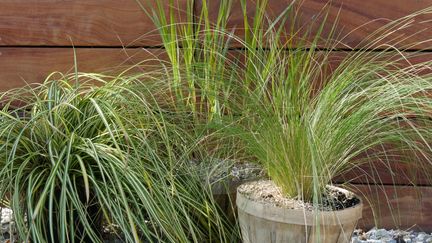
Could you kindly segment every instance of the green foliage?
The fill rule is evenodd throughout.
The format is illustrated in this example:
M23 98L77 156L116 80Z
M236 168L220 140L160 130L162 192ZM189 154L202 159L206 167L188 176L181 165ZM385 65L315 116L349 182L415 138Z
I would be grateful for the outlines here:
M372 159L378 159L387 164L393 163L392 150L378 150L390 146L395 151L403 151L399 161L415 164L421 160L430 165L431 107L432 76L423 72L431 67L429 62L400 66L406 59L418 57L421 53L401 54L402 49L379 44L388 34L406 26L415 15L397 21L371 35L376 41L366 48L383 52L361 51L352 54L333 51L339 43L333 40L335 25L331 26L329 36L321 37L327 17L325 10L320 15L321 22L313 29L295 30L295 1L272 20L266 14L267 0L257 1L253 19L247 17L250 1L241 0L244 38L238 36L236 31L229 30L227 25L233 1L223 0L215 15L205 0L194 17L194 1L188 1L184 20L179 20L174 1L170 1L171 7L166 11L163 1L156 1L156 7L138 1L157 26L169 59L161 62L161 70L113 77L96 74L76 73L70 76L55 73L42 84L2 93L0 99L4 107L0 113L0 197L12 207L20 239L38 242L101 241L99 221L119 227L117 231L126 241L201 242L234 242L238 236L238 229L220 212L211 192L210 174L218 165L213 162L231 158L253 159L264 165L269 175L282 189L287 196L317 203L325 189L334 177ZM333 70L328 69L334 57L342 54L341 64ZM282 27L288 23L293 27L287 33ZM318 50L323 43L331 48L327 50ZM229 50L234 42L238 50Z
M398 67L391 59L398 58L397 54L382 54L364 53L355 57L349 56L344 59L342 66L329 75L318 92L314 83L322 72L331 53L310 52L308 53L289 53L286 60L282 55L280 62L285 64L283 70L271 69L282 72L265 80L275 80L268 83L263 81L262 87L265 92L251 96L249 104L254 123L247 122L245 138L250 146L249 150L265 165L271 178L279 185L287 196L301 199L306 201L319 200L325 190L325 186L330 183L334 177L373 159L389 165L396 162L411 163L414 169L420 166L430 167L430 140L432 124L430 117L432 100L429 93L432 89L432 75L421 75L415 72L424 69L424 63L403 68ZM404 152L396 160L392 153L396 151ZM325 60L317 64L306 65L313 60ZM380 147L390 147L394 150L379 150ZM303 64L300 71L298 67L299 63Z
M299 1L295 1L273 19L266 15L268 1L240 1L244 22L240 30L230 31L226 25L234 2L227 0L216 6L217 11L209 11L209 1L202 1L201 7L196 12L196 24L189 22L194 17L189 8L185 13L187 21L178 20L179 15L174 6L165 10L160 2L156 11L148 11L158 28L169 56L168 66L172 68L174 80L171 84L177 100L181 103L178 107L199 114L224 128L237 146L248 151L246 157L256 159L267 168L269 174L288 196L315 202L319 201L326 186L336 176L375 158L388 165L397 161L390 154L395 151L404 151L398 158L398 162L411 162L413 166L428 165L430 126L429 113L431 100L429 95L425 95L430 91L431 75L421 72L431 66L429 62L411 64L405 59L420 57L421 53L401 54L404 49L416 46L416 42L408 43L406 38L398 32L408 27L416 16L430 13L430 9L425 9L390 23L366 37L360 44L359 51L353 54L337 51L343 36L336 32L337 22L327 23L328 13L326 6L309 25L297 25ZM257 6L251 18L248 13L251 4ZM235 51L229 51L229 47L233 42L237 47ZM334 68L335 59L341 62L338 68ZM203 103L206 108L195 110ZM378 149L391 146L394 150ZM238 37L237 32L244 33L244 37ZM408 64L402 69L401 63ZM323 45L327 50L320 50Z
M249 80L246 84L247 93L242 111L243 115L239 122L241 130L233 129L234 133L243 138L251 155L256 157L266 168L271 179L277 183L288 197L318 203L325 192L325 186L332 183L333 178L370 161L379 161L390 169L392 163L407 163L414 169L422 168L427 177L431 167L430 155L432 151L430 147L432 122L430 118L431 105L432 75L427 71L432 63L428 60L414 64L409 60L420 60L424 54L417 52L403 53L404 48L408 48L418 43L401 44L407 40L400 37L393 39L392 43L380 44L384 39L397 32L402 25L419 15L430 13L430 8L390 23L382 29L371 34L377 40L372 40L356 52L345 52L337 51L340 42L319 38L324 25L320 25L316 34L309 36L297 36L291 32L291 39L296 41L281 42L283 35L275 34L269 36L270 40L263 45L254 46L251 52L255 54L253 68L247 69ZM323 42L329 50L319 50ZM279 33L279 29L271 29L266 32ZM392 45L403 46L398 49ZM247 54L249 46L245 45Z
M101 242L101 223L117 225L118 233L128 242L138 242L144 238L149 241L184 242L198 242L204 239L225 239L233 233L219 214L208 190L202 183L202 179L190 165L190 148L181 143L192 146L193 142L187 141L187 136L166 120L162 109L154 106L154 96L144 90L140 80L133 77L108 77L97 74L76 73L70 77L55 73L40 85L2 93L1 97L4 107L0 114L1 163L0 168L0 196L14 210L14 218L20 239L38 242L72 242L81 240L95 242ZM139 83L141 92L136 88Z

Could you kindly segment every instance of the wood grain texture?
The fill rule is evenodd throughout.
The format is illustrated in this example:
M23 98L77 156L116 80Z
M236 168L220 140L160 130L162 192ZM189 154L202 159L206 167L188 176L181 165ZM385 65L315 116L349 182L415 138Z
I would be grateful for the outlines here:
M307 226L296 224L291 224L283 223L256 217L243 211L239 210L238 214L239 218L239 222L242 234L243 243L257 243L270 242L274 243L297 242L313 243L317 242L328 243L343 243L348 242L352 232L355 228L357 222L356 221L350 224L340 225L335 226L323 225L319 227L320 234L315 234L316 230L315 226Z
M363 185L354 185L353 189L357 194L362 196L364 204L363 216L358 225L361 228L366 230L376 226L391 229L399 228L402 229L409 229L432 232L432 187L389 186Z
M411 161L401 162L387 162L372 160L367 164L354 167L350 170L336 177L333 181L336 183L344 183L346 182L360 184L398 185L405 186L428 186L432 185L431 170L430 165L418 166L407 163Z
M151 20L140 7L136 0L0 0L0 46L16 46L20 45L31 46L69 46L73 45L78 46L147 46L160 44L160 39ZM186 0L176 0L174 8L179 9L179 20L186 7ZM163 1L168 9L169 1ZM148 0L140 0L145 4ZM155 0L150 1L154 6Z
M364 206L363 205L362 219L359 220L358 227L367 230L376 227L381 227L389 229L411 229L421 231L432 232L432 187L393 186L389 185L384 186L360 184L352 184L345 186L362 198ZM249 218L252 216L243 213L243 216ZM256 223L269 223L265 221Z
M356 158L367 161L363 164L353 164L350 170L345 170L333 180L337 183L348 182L358 184L399 185L420 186L425 186L432 185L432 167L429 160L432 155L426 152L422 153L411 151L403 151L394 146L386 144L388 145L378 146L363 153ZM415 119L411 122L415 123Z
M13 88L19 87L29 83L39 83L43 81L50 72L58 71L66 73L74 71L74 52L72 48L6 48L4 47L0 49L0 91L4 91ZM83 72L102 72L114 74L124 70L132 65L137 64L145 60L146 68L150 68L150 65L155 65L159 63L158 58L162 59L166 57L163 50L133 48L129 49L115 48L76 48L78 71Z
M316 242L331 243L342 243L348 241L356 225L359 218L361 218L362 208L361 204L352 207L337 211L322 211L317 215L315 211L310 211L297 208L285 208L264 202L251 199L238 191L236 203L238 211L238 219L242 234L243 242L251 243L272 242L276 243L293 242L305 242L312 243ZM317 232L317 227L319 227L319 232Z
M291 16L295 15L296 23L292 29L292 21L288 21L284 28L288 31L293 30L303 33L306 28L312 28L312 34L316 33L324 19L324 14L328 11L327 19L321 37L328 38L337 18L338 20L333 37L340 41L337 48L361 48L370 47L370 45L383 35L379 34L365 41L365 38L392 21L399 19L432 6L432 0L418 0L414 1L398 0L389 1L387 0L336 0L332 1L320 0L306 0L302 1L297 1ZM428 13L426 14L418 15L413 22L403 26L399 26L397 31L384 40L387 42L393 44L399 47L409 47L411 49L432 49L432 42L428 41L414 46L411 44L428 40L432 34L432 22L427 22L432 19L432 14ZM240 1L235 0L228 24L230 29L235 28L237 34L244 37L242 12ZM293 2L292 0L270 0L267 11L269 18L273 19L284 11L283 10ZM251 22L255 9L255 1L247 1L247 13ZM220 0L212 0L210 3L210 9L216 9L211 14L211 18L215 19ZM199 12L202 4L202 0L198 0L196 6L196 12ZM320 47L329 47L322 43Z

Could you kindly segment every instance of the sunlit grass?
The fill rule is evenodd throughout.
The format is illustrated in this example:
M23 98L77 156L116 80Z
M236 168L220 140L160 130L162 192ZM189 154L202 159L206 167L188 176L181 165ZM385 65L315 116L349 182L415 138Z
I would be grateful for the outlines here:
M0 114L1 163L0 170L0 195L14 211L14 218L20 239L41 242L102 241L99 221L115 225L119 229L116 233L126 241L137 242L144 238L150 241L185 242L192 241L199 242L203 239L225 239L236 234L219 214L218 209L211 198L211 193L199 174L189 165L194 143L164 115L164 110L154 105L154 95L147 92L140 80L129 76L112 77L95 74L78 73L70 76L55 73L42 84L1 93L4 106ZM12 107L21 101L17 109Z
M188 21L194 17L190 9L181 13L173 7L166 9L161 1L156 10L146 12L152 17L162 37L162 42L169 54L169 63L175 80L171 82L179 108L189 110L201 122L211 121L230 131L227 136L232 136L240 148L249 151L241 156L256 159L266 167L270 176L284 191L287 196L317 202L321 197L325 187L336 176L369 160L358 155L368 152L369 158L383 157L387 154L369 154L373 148L391 145L412 155L411 159L404 161L420 166L419 160L428 161L429 148L428 141L430 125L429 117L431 75L423 72L430 68L430 62L426 61L418 64L410 64L406 59L418 57L421 53L403 54L403 49L415 47L419 42L407 43L407 37L398 33L411 26L416 16L430 14L431 9L425 9L389 23L366 37L356 46L348 47L342 43L344 37L337 30L337 16L334 23L328 23L328 8L331 4L325 6L315 19L320 21L295 29L301 1L295 1L277 16L270 18L264 10L268 7L268 0L255 1L256 12L248 13L249 1L241 1L243 24L239 27L243 36L236 35L236 30L228 29L228 21L232 8L233 1L222 1L217 7L218 12L210 12L207 0L195 12L195 24ZM337 51L340 46L360 51L350 53ZM233 43L238 47L234 52L228 49ZM182 14L186 15L186 19L177 19ZM339 59L339 65L334 65L335 59ZM392 164L397 161L385 161Z

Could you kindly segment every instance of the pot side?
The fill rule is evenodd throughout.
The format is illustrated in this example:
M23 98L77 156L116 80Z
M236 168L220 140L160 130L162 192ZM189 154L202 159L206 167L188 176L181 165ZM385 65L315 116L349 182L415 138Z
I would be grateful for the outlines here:
M292 209L279 207L251 200L237 190L236 202L238 213L238 218L241 230L242 238L244 243L260 243L264 242L279 243L285 242L308 243L315 243L319 242L326 243L342 243L349 242L353 231L362 215L362 211L363 205L362 201L355 206L340 210L334 211L309 211L301 209ZM340 190L347 191L341 188L336 188Z

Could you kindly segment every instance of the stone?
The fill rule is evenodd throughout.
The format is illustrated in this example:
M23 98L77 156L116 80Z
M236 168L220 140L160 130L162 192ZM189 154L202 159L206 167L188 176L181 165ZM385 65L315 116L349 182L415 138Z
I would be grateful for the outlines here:
M377 228L375 227L371 229L367 232L366 233L366 237L370 238L375 236L375 235Z
M418 233L418 234L415 239L415 240L420 241L424 241L426 237L426 233L422 232Z
M382 243L382 240L374 239L369 239L365 242L370 243Z
M367 241L361 240L355 237L354 237L351 242L352 243L367 243Z
M383 229L379 229L375 231L375 238L378 239L389 238L390 236L389 232L387 230Z
M360 234L358 238L361 240L364 240L364 242L367 238L366 232L365 234L364 231L361 235Z
M384 242L382 243L396 243L398 242L394 239L387 239L382 241Z
M412 241L412 239L407 235L408 236L404 236L403 239L405 242L406 243L411 243Z
M11 222L12 218L12 210L8 208L2 208L0 209L1 213L1 219L0 223L3 224Z

